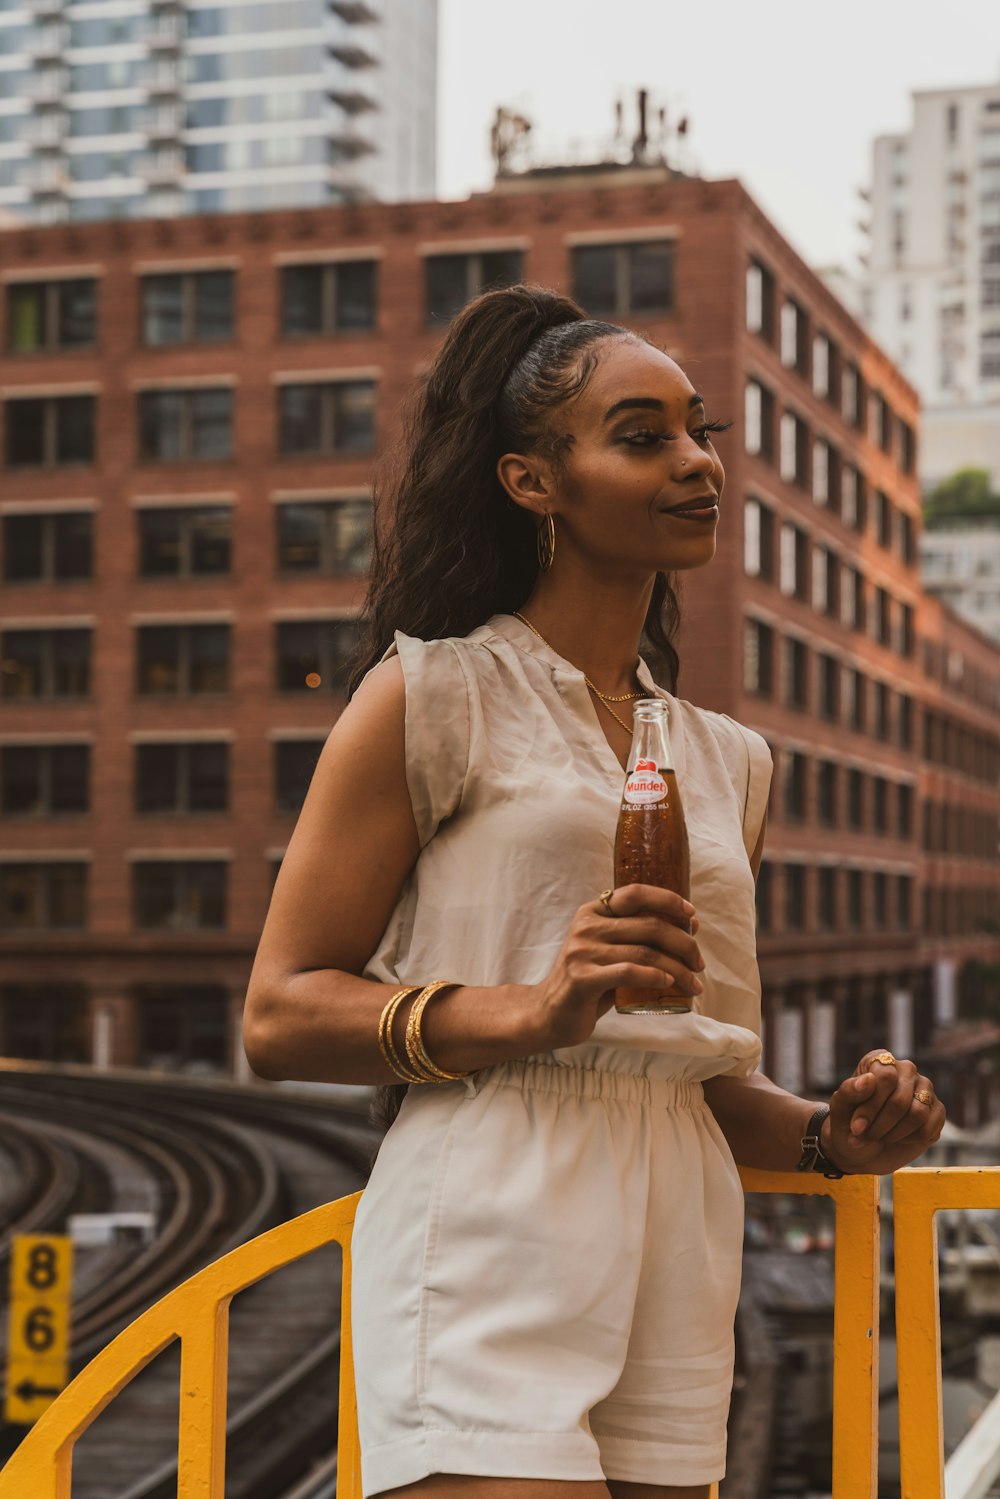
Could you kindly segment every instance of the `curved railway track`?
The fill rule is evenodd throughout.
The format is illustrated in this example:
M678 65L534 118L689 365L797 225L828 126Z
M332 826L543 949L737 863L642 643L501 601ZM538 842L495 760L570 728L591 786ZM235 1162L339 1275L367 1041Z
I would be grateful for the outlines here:
M95 1074L81 1068L22 1068L0 1074L0 1152L7 1157L8 1190L0 1198L0 1258L17 1232L64 1232L71 1213L111 1211L143 1205L156 1216L152 1241L78 1250L72 1327L74 1371L147 1306L200 1267L273 1224L361 1186L375 1142L364 1095L346 1089L333 1100L325 1093L260 1088L147 1074ZM335 1451L340 1279L338 1254L331 1249L306 1258L234 1299L232 1309L226 1499L277 1499L329 1464ZM74 1499L156 1499L176 1492L177 1346L156 1358L101 1415L78 1445L74 1466ZM8 1427L3 1451L11 1451L22 1432Z

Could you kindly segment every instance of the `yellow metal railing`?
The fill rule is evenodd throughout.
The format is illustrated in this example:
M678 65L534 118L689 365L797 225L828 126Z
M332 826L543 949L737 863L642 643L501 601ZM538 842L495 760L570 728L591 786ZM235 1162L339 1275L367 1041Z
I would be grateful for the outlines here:
M337 1499L361 1499L360 1466L350 1324L351 1231L360 1193L316 1209L260 1236L201 1271L150 1308L95 1357L37 1422L0 1473L0 1499L70 1499L73 1446L81 1434L140 1369L177 1338L181 1343L178 1499L224 1499L225 1431L229 1305L233 1296L272 1272L331 1242L344 1250ZM905 1170L894 1177L902 1499L943 1499L940 1358L934 1212L941 1207L1000 1206L1000 1170L951 1170ZM742 1170L745 1191L829 1195L836 1207L834 1344L833 1499L874 1499L876 1492L878 1371L879 1178L861 1175L831 1182L821 1177Z

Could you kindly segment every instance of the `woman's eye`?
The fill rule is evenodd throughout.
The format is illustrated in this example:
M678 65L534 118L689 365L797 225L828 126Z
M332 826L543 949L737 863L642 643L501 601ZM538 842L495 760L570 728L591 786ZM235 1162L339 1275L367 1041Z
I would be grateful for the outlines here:
M665 434L655 432L650 429L638 429L625 435L625 440L635 445L648 446L650 442L664 438Z

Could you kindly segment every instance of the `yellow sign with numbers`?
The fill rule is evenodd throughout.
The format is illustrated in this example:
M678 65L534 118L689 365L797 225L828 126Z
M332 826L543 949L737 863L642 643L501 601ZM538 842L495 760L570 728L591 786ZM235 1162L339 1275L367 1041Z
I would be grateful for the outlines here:
M74 1244L68 1236L44 1235L23 1235L15 1238L12 1245L8 1332L8 1352L4 1416L8 1422L32 1425L63 1389L68 1379L69 1324Z

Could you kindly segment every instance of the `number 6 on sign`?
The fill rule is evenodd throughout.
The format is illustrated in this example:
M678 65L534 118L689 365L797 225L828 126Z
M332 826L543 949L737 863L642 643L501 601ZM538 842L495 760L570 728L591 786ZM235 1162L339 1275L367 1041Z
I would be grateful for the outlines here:
M17 1236L12 1243L5 1420L19 1424L32 1424L67 1384L69 1306L72 1281L72 1240L64 1236Z

